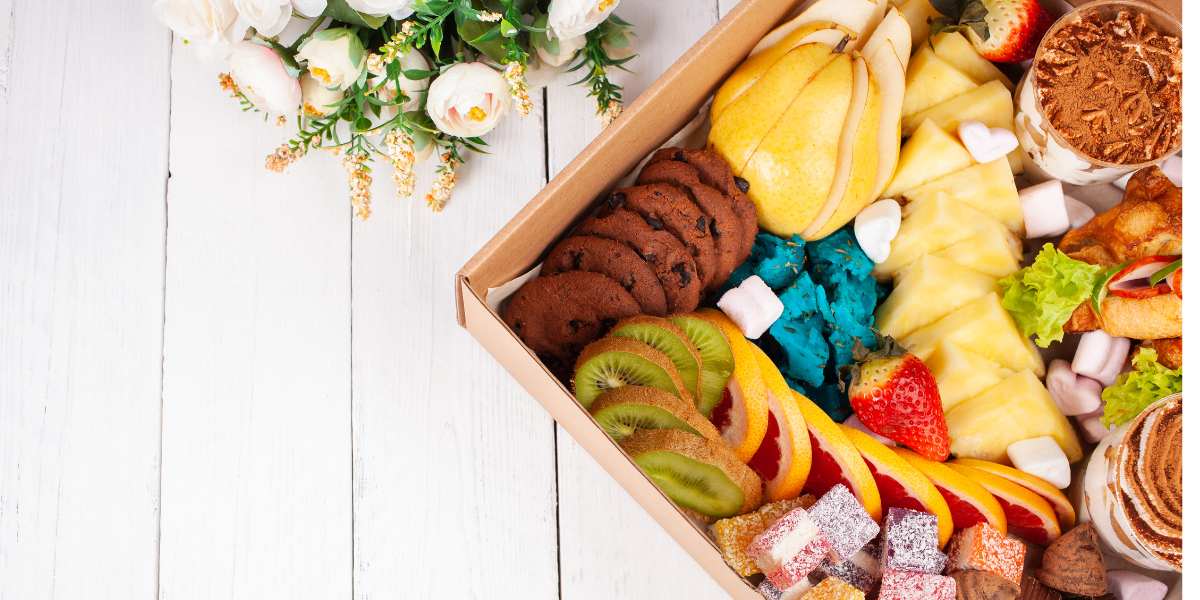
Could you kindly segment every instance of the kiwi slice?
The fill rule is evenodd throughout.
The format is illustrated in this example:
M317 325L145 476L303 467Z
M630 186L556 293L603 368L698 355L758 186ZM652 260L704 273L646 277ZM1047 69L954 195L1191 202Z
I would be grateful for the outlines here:
M577 399L585 408L589 408L598 396L606 390L627 385L638 385L661 389L694 406L694 397L687 390L674 365L664 354L644 343L629 338L608 337L589 344L581 354L577 362L573 385Z
M710 439L720 439L720 432L691 405L660 389L648 387L628 385L606 391L597 398L588 410L605 431L618 442L638 431L658 429L675 429Z
M698 410L706 417L711 417L712 411L721 400L723 391L733 374L735 364L732 350L727 339L718 327L702 319L686 315L675 315L668 319L679 327L697 348L701 357L701 366Z
M659 317L644 315L626 319L618 323L610 333L610 336L636 339L645 343L665 354L676 367L688 391L698 398L700 393L699 380L702 364L702 358L697 348L688 335L680 328L669 320Z
M640 432L630 435L620 445L668 497L678 505L712 518L727 518L757 509L761 502L762 480L737 458L727 444L720 440L710 440L675 429L659 429Z

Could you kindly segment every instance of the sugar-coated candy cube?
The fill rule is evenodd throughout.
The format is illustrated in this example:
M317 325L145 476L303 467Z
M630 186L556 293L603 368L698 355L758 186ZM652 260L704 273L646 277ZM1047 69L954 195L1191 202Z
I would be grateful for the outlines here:
M1152 578L1132 571L1115 570L1108 571L1106 577L1108 584L1108 593L1115 595L1120 600L1163 600L1168 592L1168 585Z
M772 584L770 580L764 579L760 584L757 589L760 594L769 600L781 600L783 592Z
M879 579L880 573L880 556L882 549L882 539L878 537L846 560L836 565L827 557L809 577L814 580L821 580L827 577L835 577L864 592L869 592Z
M816 501L816 497L811 494L805 494L796 498L781 500L764 505L756 512L761 516L764 528L764 530L772 526L780 519L793 509L798 508L809 509Z
M812 589L813 584L806 578L790 588L781 590L769 581L769 579L764 579L757 590L766 597L772 600L798 600L803 597Z
M756 512L717 521L710 526L710 530L726 562L742 576L748 576L761 572L757 565L746 554L745 550L755 537L762 533L766 528L761 515Z
M890 254L890 244L897 234L901 221L901 208L895 200L888 199L878 201L868 206L858 213L854 221L854 229L855 237L863 251L873 262L878 263L884 262Z
M1070 221L1067 211L1061 181L1056 180L1049 181L1019 190L1020 205L1023 214L1027 237L1031 239L1061 235L1070 229Z
M926 573L888 570L884 572L878 600L955 600L957 586L955 580L950 577Z
M964 570L975 570L986 571L1006 578L1020 585L1026 546L1016 539L1009 538L985 522L981 522L960 531L951 539L948 551L947 573L952 573Z
M1042 436L1012 443L1007 448L1008 457L1017 469L1045 480L1061 490L1068 487L1071 481L1071 472L1069 462L1062 449L1051 436Z
M1061 359L1056 359L1051 362L1047 371L1046 386L1052 398L1064 415L1070 416L1090 413L1095 411L1100 405L1101 401L1102 387L1098 381L1077 375L1071 368L1071 363Z
M836 484L807 511L809 515L829 540L831 551L830 557L835 565L841 562L857 552L878 535L879 527L855 496L842 484Z
M939 537L937 515L901 508L890 508L886 519L884 529L883 570L908 571L933 574L941 573L944 569L947 556L938 550Z
M829 541L804 509L796 508L790 512L754 539L746 549L746 553L777 588L786 589L800 583L817 566L830 550Z
M864 592L842 581L835 577L828 577L812 588L804 598L806 600L863 600L865 596Z

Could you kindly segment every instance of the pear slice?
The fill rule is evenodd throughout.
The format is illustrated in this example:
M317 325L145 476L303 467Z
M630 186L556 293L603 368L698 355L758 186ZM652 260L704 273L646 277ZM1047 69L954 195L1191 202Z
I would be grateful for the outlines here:
M869 62L890 42L896 54L899 58L903 72L907 71L913 43L910 26L904 14L894 7L888 12L875 31L863 46L861 52ZM879 67L872 62L872 67L878 71Z
M808 241L828 236L850 220L873 199L871 195L876 182L879 157L877 141L882 100L878 81L867 61L856 52L853 65L854 87L849 110L840 136L837 169L832 187L824 205L814 220L800 235Z
M832 186L837 166L839 140L853 93L853 68L851 55L839 53L805 86L759 145L740 175L751 184L747 194L757 207L760 227L778 236L789 237L809 226L823 206Z
M747 58L737 68L726 80L715 95L710 113L712 122L716 124L725 110L751 88L769 70L782 58L795 48L808 43L824 43L834 51L840 51L857 37L856 33L831 21L814 21L801 26L780 42L765 51Z
M801 91L817 74L837 56L828 46L818 43L800 45L788 52L772 65L755 84L728 107L719 120L715 120L709 136L709 149L727 162L735 175L740 175L762 141L794 102Z
M773 30L761 39L751 52L751 57L779 43L803 25L817 21L832 21L858 33L858 38L847 47L847 51L859 49L882 20L887 7L887 0L818 0L796 17Z
M865 47L863 53L879 81L882 103L877 141L879 156L876 183L869 196L873 201L887 186L898 166L900 150L900 119L905 90L905 71L911 44L909 27L902 13L894 9L887 15Z

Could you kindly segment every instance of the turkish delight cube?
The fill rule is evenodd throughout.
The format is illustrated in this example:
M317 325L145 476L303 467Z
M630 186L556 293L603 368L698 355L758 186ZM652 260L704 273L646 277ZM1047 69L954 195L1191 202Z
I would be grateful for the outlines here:
M932 514L901 508L890 508L886 519L884 530L883 570L918 572L932 574L939 574L944 570L947 556L938 550L938 517Z
M756 512L720 520L710 525L710 530L727 563L743 576L748 576L761 572L755 563L746 554L746 549L753 539L764 531L766 527L760 514Z
M926 573L888 570L884 572L878 600L956 600L956 581L950 577Z
M804 596L804 600L864 600L865 594L861 591L835 577L830 577L825 579L819 584L814 587L808 594Z
M869 542L877 536L880 530L879 525L872 519L863 506L844 484L837 484L816 502L808 512L813 521L818 525L829 540L831 547L830 559L835 564L840 563L861 549Z
M782 590L792 587L804 580L829 552L829 541L804 509L797 507L755 538L746 549L746 553L776 587Z
M985 522L981 522L973 526L962 530L951 539L948 552L947 574L965 570L977 570L986 571L1006 578L1020 585L1026 548L1023 543L1015 539L1009 538Z
M757 512L762 518L764 529L771 526L790 511L798 507L807 510L817 501L814 495L806 494L796 498L781 500L764 505Z
M871 590L880 577L880 556L882 549L882 540L877 537L846 560L835 566L828 556L810 576L810 579L821 580L828 577L835 577L865 593Z

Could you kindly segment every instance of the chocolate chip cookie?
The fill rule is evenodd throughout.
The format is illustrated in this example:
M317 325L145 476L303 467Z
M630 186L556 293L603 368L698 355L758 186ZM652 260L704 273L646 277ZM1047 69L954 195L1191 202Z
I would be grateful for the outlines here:
M752 231L756 236L758 231L757 208L745 195L749 189L749 181L735 176L727 163L717 155L701 150L682 148L665 148L657 151L652 157L649 164L670 160L686 163L696 168L701 182L715 188L726 196L731 208L740 219L744 230Z
M634 249L653 269L665 292L669 313L691 313L698 306L703 287L697 275L695 262L688 250L675 236L665 230L654 228L640 215L624 208L617 208L606 216L589 218L579 225L574 234L578 236L593 235L621 242Z
M737 216L732 210L724 195L714 188L701 182L694 166L676 161L662 161L646 166L639 175L637 184L663 183L672 185L687 194L690 200L703 211L708 220L708 227L717 255L717 265L712 279L705 288L706 293L714 293L724 284L732 272L748 258L753 244L753 234L746 235Z
M589 271L605 275L617 282L630 293L641 308L643 313L660 317L668 314L666 297L663 288L651 266L632 249L624 244L613 240L592 236L573 236L565 239L554 248L543 263L542 274L546 275L575 270Z
M641 314L641 308L630 294L617 282L602 274L585 271L569 271L562 273L538 277L526 283L513 295L505 317L506 324L539 356L549 357L570 365L586 345L602 337L614 324L623 319Z
M690 201L685 193L672 185L661 183L617 189L610 195L599 215L604 216L616 208L624 207L641 215L652 228L665 229L681 241L688 250L696 264L697 275L700 279L701 287L706 289L712 280L717 269L717 256L713 241L708 231L708 218L699 207Z

